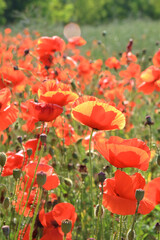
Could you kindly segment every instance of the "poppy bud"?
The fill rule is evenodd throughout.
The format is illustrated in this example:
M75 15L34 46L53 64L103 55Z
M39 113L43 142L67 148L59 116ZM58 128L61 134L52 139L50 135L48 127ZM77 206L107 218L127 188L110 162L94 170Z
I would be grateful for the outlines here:
M147 54L146 53L146 49L143 49L142 52L143 55Z
M72 81L71 84L73 90L76 90L76 85L74 81Z
M13 172L13 176L15 179L15 180L19 179L21 174L21 170L19 169L14 169Z
M54 154L54 150L51 146L49 149L49 153L53 158Z
M14 71L19 70L18 66L14 66L13 69L16 70Z
M78 159L78 156L76 152L73 152L72 157L76 159Z
M31 148L29 148L28 147L27 152L28 157L31 157L32 153L33 152Z
M65 177L64 182L67 186L72 187L73 185L73 183L71 179L67 178L66 179Z
M158 155L157 159L157 163L160 167L160 155Z
M44 144L46 143L47 135L42 133L40 136L40 139L43 145Z
M68 163L68 170L71 171L74 167L73 163Z
M10 227L8 225L4 225L3 227L2 225L2 230L4 235L7 237L9 236L10 232Z
M1 184L0 187L0 203L4 203L3 202L5 198L5 196L7 192L7 187L3 184Z
M29 49L25 49L24 52L24 56L28 55L29 53Z
M104 213L104 207L101 205L97 204L95 208L95 215L97 218L100 214L100 217L103 217Z
M158 221L155 226L155 229L158 234L160 231L160 223Z
M17 139L20 144L22 144L22 140L23 142L22 137L23 136L18 136Z
M106 178L105 173L101 172L99 173L98 174L99 181L102 185L103 183Z
M136 198L139 203L143 198L144 196L144 190L140 189L137 189L135 195Z
M102 43L99 39L97 43L99 44L97 45L99 45L103 44Z
M5 210L6 209L9 207L9 198L7 196L4 200L3 205Z
M105 37L107 33L105 30L102 32L102 36L104 36Z
M0 152L0 165L3 167L5 164L7 157L5 153L4 152Z
M65 235L71 231L72 225L72 221L68 219L66 219L62 221L61 226L62 231Z
M154 123L149 115L147 115L146 118L145 126L148 125L149 125L149 126L154 124Z
M135 231L131 229L130 229L127 234L127 240L134 240L135 238Z
M37 182L39 187L41 187L45 184L47 177L46 173L42 171L41 171L37 173Z

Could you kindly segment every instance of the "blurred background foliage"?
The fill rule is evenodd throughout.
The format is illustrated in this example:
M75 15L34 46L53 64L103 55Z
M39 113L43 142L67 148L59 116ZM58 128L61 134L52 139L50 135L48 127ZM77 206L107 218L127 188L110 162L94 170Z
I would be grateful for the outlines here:
M16 21L22 17L24 18L24 16L27 18L31 17L34 18L40 17L44 18L45 16L46 21L53 23L67 23L70 21L75 21L80 24L90 24L94 25L100 23L105 23L113 19L123 19L128 17L139 18L148 16L153 19L160 19L160 0L127 0L129 1L123 0L86 0L45 0L47 1L41 0L0 0L0 24L7 24L11 22Z

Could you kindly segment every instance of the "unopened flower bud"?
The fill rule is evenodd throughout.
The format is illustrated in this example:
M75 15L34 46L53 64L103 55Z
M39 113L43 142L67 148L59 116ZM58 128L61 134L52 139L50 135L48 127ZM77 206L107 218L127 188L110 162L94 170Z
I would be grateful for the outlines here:
M53 158L54 154L54 150L51 146L49 149L49 153Z
M97 204L95 208L95 216L97 217L101 216L99 217L103 217L104 213L104 207L101 205Z
M31 157L32 153L33 152L31 148L29 148L28 147L27 152L28 157Z
M72 225L72 221L68 219L66 219L62 221L61 226L62 231L65 235L71 231Z
M99 181L102 185L103 183L106 178L105 173L101 172L99 173L98 174Z
M10 233L10 227L8 225L4 225L3 227L2 225L2 229L4 236L8 237Z
M130 229L127 234L127 240L134 240L135 238L135 231L131 229Z
M102 32L102 36L104 36L105 37L107 33L105 30Z
M24 52L24 56L28 55L29 53L29 49L25 49Z
M20 144L22 144L22 140L23 142L22 137L23 136L18 136L17 139Z
M15 179L15 180L19 179L21 174L21 170L19 169L14 169L13 172L13 176Z
M146 118L145 126L148 125L149 125L149 126L154 124L154 123L149 115L147 115Z
M37 182L39 187L42 187L45 183L47 179L47 176L45 172L41 171L37 173Z
M158 155L157 159L157 163L160 167L160 155Z
M102 43L99 39L97 43L99 44L97 45L99 45L103 44Z
M158 221L155 226L155 229L157 233L160 233L160 223Z
M18 66L14 66L13 68L15 71L19 70Z
M64 182L67 186L72 187L73 185L73 183L71 179L67 178L66 179L65 177Z
M3 205L6 210L9 206L9 198L7 196L4 200Z
M143 198L144 196L144 190L142 189L137 189L135 195L136 198L139 203Z
M0 152L0 165L3 167L5 164L7 157L5 153L4 152Z
M44 144L46 143L47 135L42 133L40 136L40 139L43 145Z

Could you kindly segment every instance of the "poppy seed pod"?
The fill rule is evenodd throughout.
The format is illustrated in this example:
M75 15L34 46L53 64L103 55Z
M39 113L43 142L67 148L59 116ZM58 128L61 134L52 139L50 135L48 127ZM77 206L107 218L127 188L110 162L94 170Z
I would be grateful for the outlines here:
M137 189L135 195L136 198L139 203L143 198L144 196L144 190L140 189Z
M13 176L15 179L15 180L19 179L21 174L21 170L19 169L14 169L13 172Z
M40 136L40 139L43 145L44 144L46 143L47 135L42 133Z
M41 171L37 173L37 182L39 187L41 187L46 183L47 177L46 173L42 171Z
M31 157L33 151L30 147L29 149L28 147L27 152L28 157Z
M7 157L5 153L4 152L0 152L0 165L3 167L5 164Z
M61 227L62 231L65 235L71 231L72 225L72 221L68 219L66 219L62 221Z
M3 227L2 225L2 230L4 235L7 237L9 236L10 232L10 227L8 225L4 225Z

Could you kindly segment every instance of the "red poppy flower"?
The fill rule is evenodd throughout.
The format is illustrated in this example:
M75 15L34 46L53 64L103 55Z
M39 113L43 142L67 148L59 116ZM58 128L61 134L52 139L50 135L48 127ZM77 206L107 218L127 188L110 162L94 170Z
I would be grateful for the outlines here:
M63 240L64 233L63 233L61 229L61 225L62 221L66 219L71 220L72 224L72 228L71 231L72 231L75 222L77 217L74 206L72 204L68 203L60 203L56 205L55 206L51 212L45 213L43 208L39 214L39 219L41 223L44 227L43 231L43 235L41 239L39 240L46 240L50 239L57 240ZM71 233L72 232L69 232L66 237L67 240L71 240Z
M121 65L125 65L130 63L133 62L137 62L137 58L133 53L129 51L130 52L125 52L123 53L121 58L120 61Z
M143 92L145 94L149 94L153 92L155 90L160 91L160 69L154 66L150 66L141 73L140 78L138 85L138 90Z
M96 147L96 151L97 149L99 153L101 153L104 158L114 166L118 168L134 167L142 170L145 171L148 169L150 157L151 155L150 151L148 147L144 142L139 139L135 138L131 139L123 139L117 136L113 136L108 139L100 139L95 143Z
M139 77L140 73L140 66L139 64L135 64L134 62L132 63L130 63L126 70L121 71L119 72L119 76L125 78L129 79L131 78L135 78Z
M40 163L37 169L37 173L40 172L44 172L46 174L47 178L46 182L43 186L44 189L46 190L50 190L56 188L60 183L58 176L54 173L54 169L50 166L49 165ZM34 176L35 171L37 164L36 162L32 162L25 166L26 177L29 177L30 180L32 180ZM36 178L35 181L36 183Z
M40 99L48 103L52 103L56 104L60 106L63 106L71 102L72 102L78 98L78 96L76 93L72 92L69 86L63 83L58 82L53 80L47 80L49 81L45 81L41 86L38 92Z
M34 127L35 123L39 121L46 122L48 122L52 121L63 112L63 108L60 106L55 104L40 102L42 103L33 102L35 101L30 101L28 104L28 112L30 116L30 120L29 118L27 122L28 130L31 131L35 128Z
M104 192L103 197L103 204L107 209L113 213L123 215L131 215L135 214L136 209L137 201L135 197L135 193L137 189L144 189L145 185L145 180L140 173L134 173L136 174L130 176L124 172L117 170L114 177L110 179L106 179L104 182L103 188ZM144 197L140 202L140 204L138 209L138 213L144 214L148 214L149 213L154 209L155 205L156 204L151 201L151 199L144 196Z
M153 61L154 66L159 67L160 67L160 48L155 54L153 57L152 61Z
M69 44L73 47L78 46L82 46L86 44L86 41L80 36L76 36L68 39Z
M9 125L13 124L16 121L17 117L18 110L15 108L13 104L10 105L9 103L11 98L11 94L9 89L8 88L4 88L0 90L0 131L2 131L9 127Z
M102 100L100 100L94 97L89 96L85 96L77 99L74 103L72 109L72 117L83 124L88 126L94 129L102 130L106 130L123 129L125 125L125 116L117 109L111 105Z
M114 57L110 57L112 58L108 58L105 62L105 65L110 68L112 69L113 68L117 70L118 69L121 67L120 62Z
M15 153L11 152L8 152L7 155L7 159L5 164L3 168L3 170L1 176L8 176L13 174L13 170L17 168L20 169L22 166L24 158L24 156L22 152Z
M160 177L158 177L152 180L147 184L146 183L145 189L145 193L146 197L150 198L152 202L153 202L157 205L158 204L160 204Z
M45 53L53 53L58 51L59 52L63 52L65 48L65 43L63 39L57 36L52 36L54 37L42 37L38 40L38 44L37 51L39 55L43 55Z

